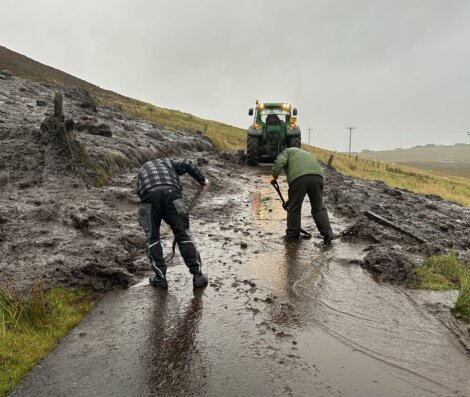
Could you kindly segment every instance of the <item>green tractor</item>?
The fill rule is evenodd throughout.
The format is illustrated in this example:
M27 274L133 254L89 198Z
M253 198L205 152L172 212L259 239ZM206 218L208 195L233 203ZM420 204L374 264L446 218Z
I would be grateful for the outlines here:
M272 162L278 155L283 150L288 147L301 147L301 133L300 129L296 124L297 109L292 107L287 103L260 103L257 99L256 108L249 108L249 116L254 116L254 123L248 128L247 135L247 153L246 160L249 165L256 165L261 162Z

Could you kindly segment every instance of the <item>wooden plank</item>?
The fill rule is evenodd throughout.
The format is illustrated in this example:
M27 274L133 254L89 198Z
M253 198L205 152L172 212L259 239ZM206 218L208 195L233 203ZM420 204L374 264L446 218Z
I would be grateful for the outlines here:
M427 241L405 229L378 215L369 211L364 211L364 214L370 219L378 223L391 228L414 239L420 243L426 243Z

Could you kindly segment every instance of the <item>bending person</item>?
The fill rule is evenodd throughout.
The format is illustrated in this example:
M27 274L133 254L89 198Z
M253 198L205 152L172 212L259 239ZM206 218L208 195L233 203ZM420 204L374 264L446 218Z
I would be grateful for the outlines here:
M187 173L195 179L201 186L208 186L208 181L202 174L199 169L188 160L177 161L169 159L159 159L146 162L139 170L137 182L137 192L141 200L139 212L139 222L146 235L147 249L147 254L155 274L149 281L152 286L162 288L167 288L166 272L167 266L164 260L160 236L160 227L163 219L171 228L183 259L193 277L193 287L197 288L205 286L209 279L201 272L202 265L200 256L192 239L190 231L189 219L182 196L182 188L179 176Z
M288 197L287 228L284 238L286 242L291 242L296 241L300 238L301 220L301 210L305 195L309 196L311 207L311 213L318 229L324 240L325 245L330 244L333 237L333 233L330 224L327 210L322 201L324 180L321 166L313 155L299 148L287 148L279 154L272 168L272 176L269 183L273 183L284 168L289 186Z

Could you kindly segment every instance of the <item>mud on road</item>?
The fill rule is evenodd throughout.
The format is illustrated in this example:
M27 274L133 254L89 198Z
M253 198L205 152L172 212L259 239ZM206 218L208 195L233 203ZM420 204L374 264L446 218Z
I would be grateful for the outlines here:
M282 243L286 219L275 193L267 183L268 167L245 168L237 153L217 153L206 139L196 132L167 132L161 127L95 104L86 92L64 86L66 116L74 122L70 133L86 150L88 162L80 167L41 124L52 111L53 88L11 77L0 81L0 286L27 290L32 286L88 286L100 291L132 286L112 293L19 388L15 395L76 395L139 395L185 393L195 395L217 395L223 391L233 395L310 395L314 390L320 395L469 395L469 325L454 321L448 312L456 293L435 294L406 289L414 278L413 269L428 255L452 249L468 262L470 246L470 209L440 199L391 188L379 182L357 180L340 175L332 169L325 169L325 200L333 220L334 231L341 236L329 250L323 248L305 204L302 227L313 233L315 238L290 247ZM200 296L192 292L189 275L178 257L169 272L170 290L165 296L147 286L145 275L148 270L143 234L137 223L138 198L132 190L137 167L146 159L161 157L187 157L196 161L212 183L193 210L192 227L211 283ZM364 216L367 210L401 227L406 233L382 225ZM185 178L185 198L190 199L197 188L190 178ZM107 171L105 185L94 184L101 169ZM170 232L164 229L163 236L171 244ZM101 382L104 377L116 382Z
M367 244L339 240L330 248L323 247L320 237L285 246L280 237L285 226L285 215L274 191L266 183L268 168L244 169L243 177L231 177L230 187L221 194L206 191L195 208L192 229L204 262L203 269L210 277L210 284L202 291L193 290L189 273L178 256L167 271L169 291L153 290L146 277L129 289L108 294L102 302L20 386L12 396L84 395L93 396L165 395L310 396L467 396L470 392L468 355L455 336L426 307L436 302L451 304L452 294L433 294L409 291L399 286L376 282L369 273L351 260L359 261L364 257ZM349 224L345 219L332 216L333 226L336 231L348 230ZM311 218L305 206L303 216L304 225L313 232ZM164 247L170 249L171 239L168 235Z

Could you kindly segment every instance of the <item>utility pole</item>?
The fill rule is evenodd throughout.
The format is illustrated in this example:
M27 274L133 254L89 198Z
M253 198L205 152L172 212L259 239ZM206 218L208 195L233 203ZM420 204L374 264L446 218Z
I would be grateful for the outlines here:
M310 140L310 133L312 129L313 128L308 128L307 130L309 131L308 140L308 144L311 145Z
M350 133L349 140L349 158L351 155L351 144L352 134L352 130L356 128L357 127L351 126L353 127L346 127L347 130L348 128Z

